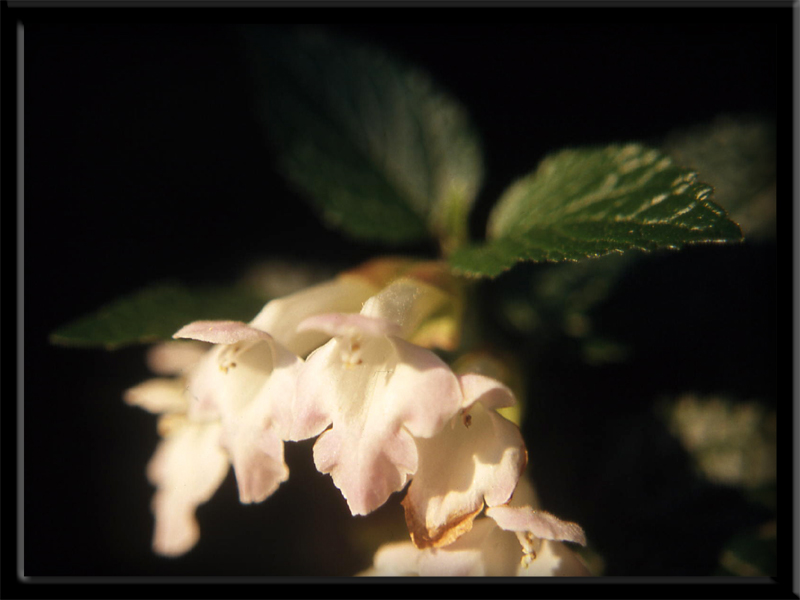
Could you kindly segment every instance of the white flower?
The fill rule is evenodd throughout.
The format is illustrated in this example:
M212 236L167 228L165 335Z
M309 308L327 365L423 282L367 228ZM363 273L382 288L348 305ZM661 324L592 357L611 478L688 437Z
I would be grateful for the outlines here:
M494 409L511 406L516 402L510 390L498 381L478 374L465 374L458 377L464 395L461 410L442 431L432 438L417 440L419 465L403 501L407 522L412 539L418 548L447 545L471 529L475 517L485 506L501 506L509 501L527 461L527 455L519 427L498 414Z
M185 383L183 378L154 378L126 391L124 398L129 403L161 415L159 422L159 431L163 437L147 467L148 479L157 488L151 505L155 518L153 548L157 553L170 556L183 554L195 545L199 537L199 529L195 516L196 507L210 498L225 478L229 467L228 456L218 444L222 425L214 422L192 421L187 416L189 404L184 393ZM202 345L176 342L155 346L148 354L148 361L152 369L160 374L179 374L190 370L204 350Z
M218 414L222 427L221 444L228 452L235 471L240 500L244 503L259 502L269 497L289 475L285 462L283 444L291 426L295 381L301 360L273 339L268 333L243 323L228 321L198 321L182 328L174 337L193 339L217 344L188 378L187 392L201 418Z
M410 541L389 543L378 549L371 568L363 572L362 576L589 576L590 572L579 558L562 540L586 545L583 530L576 524L563 521L549 513L513 501L509 505L487 508L485 517L476 519L471 529L449 545L419 549ZM532 500L532 492L526 493L527 482L520 480L521 498Z
M298 335L295 331L298 322L316 312L335 309L358 311L366 299L379 289L376 283L350 272L335 279L268 303L249 325L233 322L196 322L181 329L174 337L196 339L217 345L177 342L155 346L148 354L148 364L155 373L179 377L150 379L124 393L126 401L162 416L158 426L164 437L148 467L148 478L157 487L152 506L156 521L153 545L157 553L178 556L193 547L200 535L194 514L196 507L210 498L225 478L229 465L233 463L241 502L265 500L289 476L283 453L283 440L290 426L296 372L301 360L291 352L306 352L328 337ZM269 327L292 351L265 332Z
M455 576L526 577L554 576L563 577L583 577L591 575L585 564L564 541L586 545L586 538L580 526L560 519L538 508L538 501L533 487L525 477L520 477L512 499L506 504L487 508L484 515L475 520L470 530L448 545L419 548L411 541L387 543L378 548L371 567L358 575L365 576L396 576L451 577Z
M364 576L421 576L425 577L474 576L509 577L514 576L590 576L590 572L573 551L560 541L541 540L535 559L524 553L515 534L502 530L491 518L481 518L476 520L471 531L448 546L419 550L411 541L390 543L379 548L375 555L372 567L359 575Z
M410 476L417 471L418 455L414 438L428 438L437 434L462 406L462 393L456 377L443 361L432 352L402 339L412 336L438 303L430 301L436 288L403 278L395 282L367 301L360 314L330 314L313 316L301 323L299 329L323 331L334 338L311 354L302 368L298 381L295 416L290 439L299 440L321 435L314 446L314 458L318 471L331 474L335 484L342 492L353 515L366 514L382 505L391 493L402 489Z

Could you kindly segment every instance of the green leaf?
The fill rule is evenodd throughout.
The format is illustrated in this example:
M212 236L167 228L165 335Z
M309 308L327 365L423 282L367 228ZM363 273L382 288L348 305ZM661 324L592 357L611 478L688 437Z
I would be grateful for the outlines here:
M122 298L93 313L66 325L51 334L50 341L54 344L79 347L100 347L112 349L131 344L168 340L180 327L196 320L219 319L249 321L255 316L267 300L245 288L238 287L193 289L171 284L160 284Z
M376 49L309 30L296 35L280 30L258 28L244 29L264 99L260 107L283 172L320 211L327 223L357 238L394 244L419 241L434 235L448 249L466 241L468 214L480 186L483 170L480 144L462 107L433 85L429 77Z
M514 183L503 195L491 213L486 243L460 249L451 256L450 262L456 272L469 276L496 276L521 261L553 261L576 260L634 249L678 248L688 243L738 241L743 238L738 225L729 220L724 210L709 200L713 188L698 181L694 172L676 165L669 156L637 144L597 148L565 150L544 159L535 172Z

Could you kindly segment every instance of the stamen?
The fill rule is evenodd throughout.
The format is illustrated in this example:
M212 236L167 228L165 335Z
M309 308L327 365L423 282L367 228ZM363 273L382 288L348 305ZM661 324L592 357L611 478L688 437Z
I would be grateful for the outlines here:
M344 341L340 344L341 348L341 358L344 364L345 368L350 368L362 364L361 351L361 337L356 335L348 337L346 341Z

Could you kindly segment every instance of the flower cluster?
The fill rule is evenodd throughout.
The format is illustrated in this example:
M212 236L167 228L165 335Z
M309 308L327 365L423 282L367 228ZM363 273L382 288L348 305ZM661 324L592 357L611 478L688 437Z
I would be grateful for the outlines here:
M378 258L331 280L268 303L249 324L230 321L198 321L181 328L173 337L188 340L155 347L149 355L152 370L165 377L149 380L127 391L125 400L160 415L161 441L148 467L148 476L157 489L152 504L155 520L154 550L167 556L188 552L200 537L194 510L213 495L232 465L242 503L260 502L272 495L290 474L284 459L284 443L316 438L312 455L318 470L331 476L353 515L365 515L382 506L393 493L408 488L403 503L410 540L379 549L373 568L363 574L444 575L589 574L562 540L586 544L582 529L538 509L521 476L528 458L519 428L497 411L516 402L512 391L499 381L475 372L454 372L433 349L452 350L458 346L463 302L461 286L440 263Z

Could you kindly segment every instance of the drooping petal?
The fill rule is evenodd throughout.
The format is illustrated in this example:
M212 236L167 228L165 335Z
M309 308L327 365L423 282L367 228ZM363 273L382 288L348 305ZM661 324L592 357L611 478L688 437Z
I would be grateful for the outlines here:
M278 344L260 344L272 350L271 362L272 370L254 398L248 403L222 413L222 422L224 429L222 444L230 453L238 485L240 501L245 503L262 501L271 495L283 481L288 479L289 471L284 459L283 440L287 438L292 424L292 405L294 400L296 377L301 361ZM246 364L248 352L239 358Z
M529 533L539 539L575 542L585 546L586 538L582 528L575 523L564 521L543 510L535 510L529 507L496 506L486 509L486 515L496 521L499 527L505 530L514 532Z
M408 432L402 429L367 430L363 438L354 437L356 428L335 427L320 436L313 448L315 465L321 473L330 473L335 484L342 492L353 515L365 515L380 507L392 493L401 489L405 484L409 474L417 469L417 457L414 442Z
M331 340L311 354L301 368L297 380L296 393L292 425L287 440L298 441L316 437L331 424L333 415L337 409L329 390L331 384L327 376L337 377L341 359L339 346L336 340Z
M473 520L486 504L493 506L508 502L516 486L526 462L526 454L523 440L518 427L491 410L486 410L481 402L476 402L467 413L455 418L450 426L446 426L434 438L417 440L419 455L419 467L402 502L412 540L420 548L447 545L471 529Z
M127 390L123 397L126 403L138 406L152 413L158 414L167 413L184 413L188 407L188 402L184 395L185 383L179 379L155 378L141 383Z
M269 423L255 417L248 423L253 410L244 410L240 416L242 422L235 425L227 424L220 442L229 452L235 473L240 501L244 503L261 502L275 492L280 484L288 479L289 470L284 460L284 444L277 432Z
M361 319L342 319L348 328L357 328L348 336L338 337L309 356L299 376L297 405L303 421L315 425L306 427L306 433L324 425L329 418L333 428L320 436L314 449L315 463L321 472L329 473L347 500L352 514L367 514L382 504L392 492L400 490L417 467L417 452L412 436L433 436L457 411L461 403L461 391L455 376L435 354L396 338L373 334L384 321L374 323L362 315ZM354 349L354 337L358 334L358 347Z
M284 460L283 439L287 439L292 427L296 379L301 360L273 339L269 334L251 326L235 322L200 322L184 327L177 335L201 337L209 341L226 344L215 348L207 363L202 363L189 380L188 388L193 397L216 407L223 426L222 444L229 452L235 471L241 501L245 503L262 501L274 492L280 484L288 478L288 469Z
M185 341L176 341L157 344L151 347L146 354L146 361L149 369L159 375L181 375L186 373L196 364L209 348L205 343Z
M195 516L197 506L207 501L222 483L228 470L228 457L219 444L221 425L216 423L195 423L186 420L182 426L173 428L172 432L160 442L147 470L149 481L158 488L151 503L155 518L154 549L157 553L172 556L183 554L194 546L199 537L199 528Z

